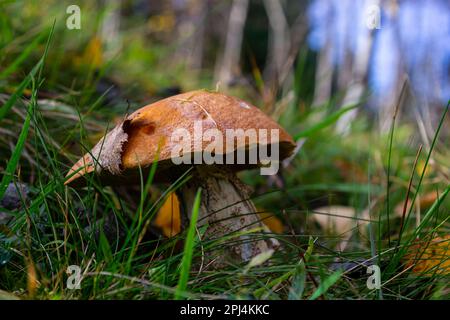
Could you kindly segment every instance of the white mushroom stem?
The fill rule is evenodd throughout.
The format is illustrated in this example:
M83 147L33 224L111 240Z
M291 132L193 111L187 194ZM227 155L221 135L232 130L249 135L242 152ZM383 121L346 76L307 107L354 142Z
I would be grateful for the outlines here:
M207 260L214 260L214 265L224 265L228 259L243 261L248 261L257 254L279 246L278 240L265 236L261 233L270 231L260 220L254 205L249 198L249 188L238 179L234 173L215 167L199 167L194 168L194 175L180 190L180 196L185 214L190 215L198 187L202 187L202 194L197 226L208 224L207 230L204 235L204 239L222 239L226 236L237 235L228 239L221 248L225 249L221 252L215 252L208 255ZM244 235L238 234L248 232Z

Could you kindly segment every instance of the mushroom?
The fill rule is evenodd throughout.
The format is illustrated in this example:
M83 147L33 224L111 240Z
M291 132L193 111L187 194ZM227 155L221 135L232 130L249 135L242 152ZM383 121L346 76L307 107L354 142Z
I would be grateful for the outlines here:
M240 99L220 93L199 90L173 96L143 107L128 116L97 143L95 147L75 164L68 173L66 184L76 187L84 185L87 179L81 178L89 174L97 174L104 184L139 183L140 170L148 169L157 158L158 166L154 181L173 181L189 169L191 178L177 190L182 214L183 227L186 226L198 187L202 187L202 195L198 219L198 226L208 224L204 235L205 239L218 239L239 231L239 239L229 246L223 246L223 253L215 253L214 260L220 265L230 258L245 262L258 254L278 246L278 241L269 237L260 237L256 240L250 238L249 233L254 232L269 231L259 218L254 205L250 199L250 189L237 178L236 172L247 169L260 168L262 174L275 174L280 161L288 157L295 148L295 143L286 131L257 108Z

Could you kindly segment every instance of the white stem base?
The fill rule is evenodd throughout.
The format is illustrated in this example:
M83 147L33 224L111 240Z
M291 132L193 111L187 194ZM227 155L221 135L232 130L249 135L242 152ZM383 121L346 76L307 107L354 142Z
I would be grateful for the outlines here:
M279 246L278 240L267 237L263 239L261 232L269 232L268 228L260 221L254 205L249 198L249 188L242 183L233 173L225 171L218 172L217 168L211 169L197 167L193 178L183 186L180 193L185 210L190 215L196 192L198 187L202 187L202 196L198 220L198 226L209 225L203 239L221 239L228 237L224 242L222 252L216 252L208 254L207 261L214 260L213 265L225 265L227 260L247 261L260 253ZM255 231L245 235L236 234L249 232L251 230ZM237 237L229 237L235 235Z

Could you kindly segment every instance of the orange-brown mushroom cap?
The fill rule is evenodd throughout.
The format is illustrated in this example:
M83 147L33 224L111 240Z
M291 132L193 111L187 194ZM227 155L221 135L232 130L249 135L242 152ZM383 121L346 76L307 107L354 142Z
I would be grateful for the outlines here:
M97 172L104 181L113 183L117 181L123 182L132 176L139 177L139 168L147 168L158 158L158 169L168 169L172 171L176 166L171 160L174 144L170 137L176 129L183 128L192 133L194 132L194 123L200 120L204 130L214 128L218 129L225 137L227 129L257 129L266 129L269 143L272 129L278 129L279 135L279 161L289 156L295 147L295 143L287 132L274 121L257 108L242 100L222 93L199 90L173 96L143 107L134 112L107 134L90 152L85 155L68 171L66 184L74 185L83 184L86 179L79 179L90 173ZM192 142L192 152L201 152L210 142L201 140ZM256 166L254 165L226 165L236 171ZM244 139L246 145L239 145L235 143L233 150L240 148L250 148L248 139Z

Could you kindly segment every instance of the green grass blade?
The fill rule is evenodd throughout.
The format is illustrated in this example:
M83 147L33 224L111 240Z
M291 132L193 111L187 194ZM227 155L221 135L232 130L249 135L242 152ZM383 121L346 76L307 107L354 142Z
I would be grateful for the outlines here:
M321 296L322 295L332 286L341 278L343 272L344 271L340 270L332 274L322 282L316 290L309 299L310 300L314 300Z
M32 100L29 105L27 115L23 125L16 145L9 161L8 162L5 172L0 183L0 199L2 198L8 186L12 179L18 163L26 140L28 135L31 119L31 117L35 103L36 96L35 95L36 92L34 92Z
M450 100L449 100L444 111L442 115L434 136L429 150L425 161L423 169L416 187L415 186L416 191L411 199L411 203L415 203L417 196L422 185L422 182L431 157L433 151L437 141L439 134L444 123L445 118L448 112L450 104ZM414 207L415 206L410 206L406 217L404 226L399 235L399 243L400 243L403 233L402 231L405 230L409 221L409 218Z
M445 199L450 192L450 186L448 186L440 196L434 203L427 212L422 219L422 220L419 226L415 229L413 238L417 238L420 233L427 225L427 224L433 215L433 214L437 212L438 209Z
M175 299L180 300L183 296L183 294L186 290L188 280L191 267L193 252L194 242L196 227L200 205L201 197L201 188L199 188L196 194L193 207L187 236L185 242L184 250L181 265L180 275L175 295Z
M333 124L343 115L347 112L357 107L358 103L353 105L347 106L332 114L326 117L321 121L315 125L294 135L294 140L299 140L297 139L308 137L325 128Z
M13 106L34 77L35 77L37 72L39 72L36 83L39 87L40 83L42 69L47 55L50 42L52 38L55 26L55 22L54 22L49 34L46 45L44 53L39 62L35 65L31 71L27 76L21 83L14 94L12 94L8 100L0 109L0 121L2 120ZM40 39L41 35L36 39ZM41 34L44 35L45 33Z
M312 254L314 246L314 241L312 237L310 237L307 249L303 257L300 261L298 266L296 268L293 278L291 287L289 291L288 298L290 300L298 300L302 299L304 293L306 281L307 272L306 268L306 264Z
M0 73L0 79L7 78L10 74L14 73L27 58L36 48L41 42L44 37L45 37L45 33L42 33L32 41L21 53L10 65L1 72Z
M23 80L15 92L10 96L8 100L0 109L0 121L4 118L9 111L16 102L18 98L22 95L23 92L29 84L42 64L43 60L41 59L35 66L25 79Z

